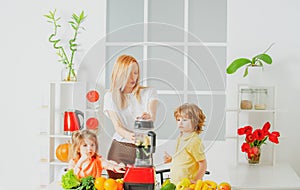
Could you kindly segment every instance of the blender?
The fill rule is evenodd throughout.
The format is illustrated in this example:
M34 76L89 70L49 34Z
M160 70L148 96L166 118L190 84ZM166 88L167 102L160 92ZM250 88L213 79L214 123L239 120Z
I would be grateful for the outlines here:
M136 120L134 126L135 137L136 153L136 157L134 165L127 167L125 172L124 179L124 190L153 190L155 186L155 169L153 165L153 153L155 152L156 144L156 134L152 130L154 129L152 120Z

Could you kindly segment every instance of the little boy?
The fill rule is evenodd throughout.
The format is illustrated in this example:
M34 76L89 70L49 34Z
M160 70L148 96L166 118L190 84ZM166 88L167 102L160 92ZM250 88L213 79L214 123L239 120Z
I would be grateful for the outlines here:
M197 179L202 179L204 175L207 168L207 164L204 151L204 147L199 136L202 131L202 127L204 126L205 118L206 118L202 111L198 106L194 104L190 104L186 103L178 107L174 112L174 116L177 121L177 125L180 131L180 135L177 139L177 144L175 153L172 158L166 151L164 157L164 162L167 163L171 162L170 177L172 182L176 184L184 178L188 178L192 183L196 183Z

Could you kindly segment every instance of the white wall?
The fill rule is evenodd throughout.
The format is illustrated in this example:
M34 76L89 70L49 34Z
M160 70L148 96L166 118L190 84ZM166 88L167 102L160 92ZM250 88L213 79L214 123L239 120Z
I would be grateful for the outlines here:
M40 154L39 139L39 131L42 125L48 125L48 114L40 107L46 102L48 90L48 81L60 80L60 72L62 64L57 62L58 58L53 48L47 40L49 35L52 31L51 26L42 15L46 14L50 10L57 8L57 14L62 17L61 21L65 21L69 20L73 12L79 13L83 9L89 17L84 24L86 30L79 37L81 44L80 51L77 57L79 62L87 50L94 44L96 39L102 38L104 33L104 26L105 0L44 0L46 1L32 0L25 1L19 0L13 0L11 1L1 1L0 5L1 27L0 33L1 49L0 53L1 57L0 63L2 67L0 76L1 86L1 97L0 101L1 111L1 127L0 140L1 144L0 173L0 189L36 189L39 185L39 158ZM61 22L64 28L70 30L68 24ZM62 35L67 35L71 32L65 31Z
M300 67L300 39L299 35L300 29L300 22L299 24L300 14L299 10L300 5L300 1L294 0L228 0L228 63L236 58L243 57L251 57L265 50L272 42L276 43L269 52L273 59L273 63L271 66L267 65L264 71L264 82L268 84L275 84L277 87L277 106L280 111L277 116L277 126L282 135L279 146L277 146L278 154L277 161L286 161L290 162L300 176L300 165L299 161L300 155L297 141L300 130L298 121L299 115L298 107L300 103L298 100L300 89L300 79L299 75ZM233 92L235 92L237 83L242 81L243 69L234 75L228 75L227 80L227 101L228 107L237 103L236 98ZM237 132L228 124L228 136ZM230 123L230 117L227 122Z
M0 15L2 19L0 34L1 50L1 96L0 103L1 109L1 133L0 140L1 144L0 173L0 189L18 189L22 187L28 189L37 189L39 182L39 138L38 134L41 126L47 125L47 112L40 107L46 102L48 90L48 82L52 80L58 80L60 76L61 63L57 63L57 57L47 40L51 28L42 15L56 7L63 20L68 19L72 13L84 10L88 14L88 18L84 25L86 29L79 38L82 43L78 57L78 62L93 44L104 35L104 28L105 0L87 0L83 1L75 0L47 0L43 1L33 0L23 1L19 0L1 1ZM274 64L266 69L265 79L269 82L274 82L278 88L278 106L286 111L279 114L277 123L283 136L279 146L279 160L290 162L300 175L299 151L297 151L297 135L300 131L298 121L298 96L300 89L300 81L298 75L300 68L299 62L300 58L300 39L299 35L300 26L299 21L300 13L297 9L300 5L300 1L294 0L228 0L228 61L241 56L251 56L263 50L272 42L277 42L270 52L274 60ZM238 81L242 73L228 76L228 101L228 105L234 105L236 101L233 95ZM234 134L236 130L228 126L228 136ZM217 161L218 155L208 155ZM210 154L216 154L215 150ZM227 147L231 149L236 147ZM64 35L68 35L67 31Z

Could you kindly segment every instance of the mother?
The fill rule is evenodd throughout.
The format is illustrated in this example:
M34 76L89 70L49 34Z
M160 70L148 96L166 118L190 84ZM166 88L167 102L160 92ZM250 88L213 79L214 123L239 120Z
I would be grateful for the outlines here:
M157 93L155 89L148 87L140 86L140 68L136 59L129 55L121 55L114 65L111 77L110 91L105 94L104 99L104 105L103 110L106 116L110 118L115 129L115 132L111 146L109 150L107 159L115 161L119 163L122 162L125 164L134 164L136 151L134 143L135 135L133 131L134 125L134 121L137 119L149 119L154 121L156 114L158 101L157 100ZM115 173L112 171L108 171L109 177L114 179L123 178L124 174L119 173Z

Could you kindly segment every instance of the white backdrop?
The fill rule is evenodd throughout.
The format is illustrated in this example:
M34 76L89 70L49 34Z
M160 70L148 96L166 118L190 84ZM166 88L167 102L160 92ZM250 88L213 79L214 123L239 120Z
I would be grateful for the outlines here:
M39 181L39 132L41 127L48 124L48 116L42 106L47 104L48 88L48 81L60 79L61 63L57 63L57 56L47 40L48 35L53 31L42 15L56 7L63 20L67 20L73 12L79 12L84 9L87 14L88 18L84 25L86 29L79 37L81 44L80 51L77 57L79 62L84 55L97 39L102 38L104 33L103 27L105 11L105 0L87 0L83 1L75 0L47 0L43 1L33 0L12 0L10 1L1 1L0 15L1 21L0 40L1 44L0 63L2 67L0 76L1 86L1 97L0 101L1 111L1 130L0 143L1 147L0 170L0 189L38 189ZM250 57L265 49L272 41L277 43L269 52L274 60L273 65L266 68L265 80L276 84L278 88L278 107L283 111L279 114L277 123L280 129L282 136L278 151L279 161L286 161L290 162L299 175L300 171L300 154L297 148L297 141L300 131L299 124L297 120L299 113L298 107L300 103L298 99L300 91L299 79L300 63L300 21L300 13L298 9L300 5L300 0L228 0L228 62L240 56ZM227 104L232 105L236 103L236 99L232 93L235 89L242 72L228 76ZM227 135L232 136L235 132L234 128L227 126ZM229 147L229 149L235 149L234 145ZM227 118L230 123L233 118ZM219 155L212 155L216 159Z

